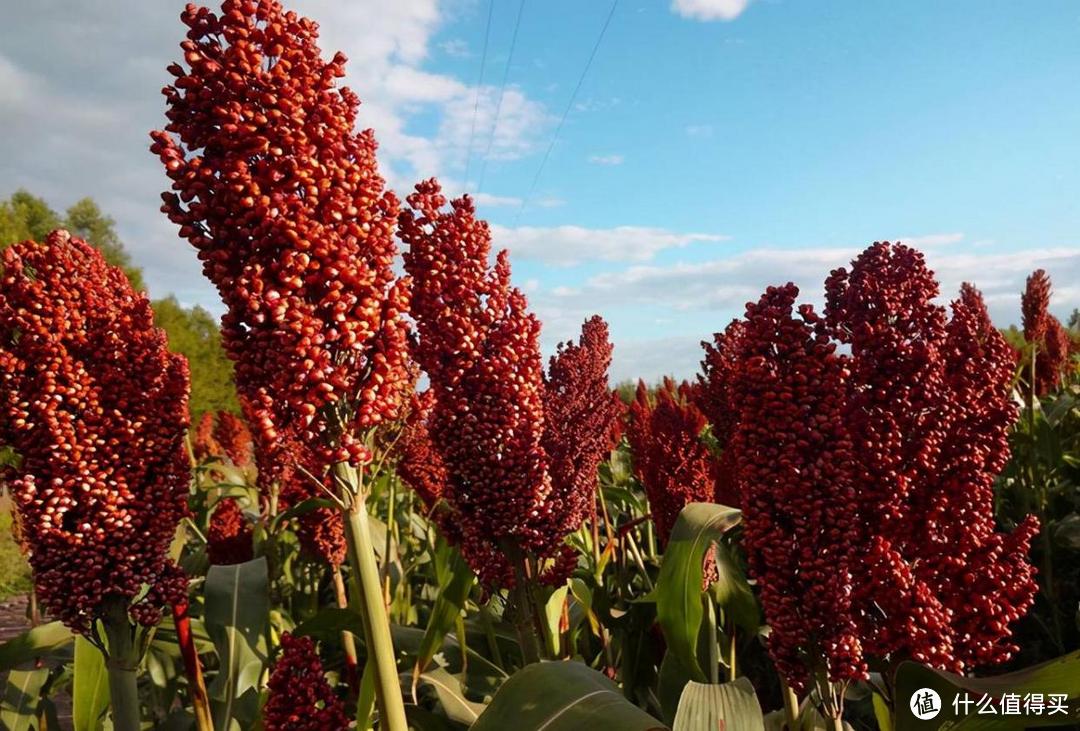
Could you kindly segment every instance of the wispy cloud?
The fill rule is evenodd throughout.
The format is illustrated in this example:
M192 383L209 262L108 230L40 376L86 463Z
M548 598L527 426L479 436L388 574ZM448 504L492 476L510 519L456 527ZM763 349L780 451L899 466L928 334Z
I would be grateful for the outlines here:
M701 233L682 233L659 228L628 226L600 229L569 225L550 227L534 227L528 226L513 228L497 225L492 227L495 246L510 249L515 258L535 260L558 266L570 266L586 261L635 262L648 261L662 250L683 247L696 242L721 242L728 238L721 235Z
M450 56L458 58L468 58L472 56L467 42L462 39L450 39L440 43L438 47L445 53Z
M618 154L594 155L596 154L588 156L588 162L599 165L610 166L614 166L621 165L624 161L624 155Z
M728 21L736 19L747 7L752 0L673 0L671 7L674 12L683 17L696 20L707 21L721 20Z

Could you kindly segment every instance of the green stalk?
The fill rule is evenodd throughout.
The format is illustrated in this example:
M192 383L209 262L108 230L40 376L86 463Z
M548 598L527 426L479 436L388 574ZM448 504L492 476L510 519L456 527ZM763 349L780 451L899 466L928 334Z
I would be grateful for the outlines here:
M333 473L347 507L344 516L349 560L360 590L355 605L361 616L367 651L375 672L375 689L380 718L380 727L386 731L407 731L407 724L396 664L389 622L383 603L383 597L366 508L362 480L359 472L345 462L334 464Z
M1049 607L1053 629L1053 639L1059 653L1065 653L1063 625L1058 606L1054 580L1052 546L1048 529L1048 488L1044 481L1036 483L1035 455L1036 451L1036 423L1034 405L1037 399L1036 392L1036 372L1037 346L1033 345L1031 361L1031 384L1027 395L1028 417L1031 442L1028 465L1032 490L1037 493L1038 509L1041 528L1040 535L1042 546L1041 576L1046 600Z
M524 665L532 664L541 661L541 647L535 615L536 610L530 588L531 577L527 563L527 557L518 547L508 544L505 548L508 556L513 563L515 574L515 585L511 597L513 606L510 608L522 653Z
M137 674L139 662L139 650L135 640L135 630L127 616L127 610L124 602L114 602L107 612L103 622L108 648L105 659L109 686L114 731L140 731L140 709L137 682Z
M781 676L780 682L784 708L785 725L788 731L798 731L799 705L799 700L794 690L788 686Z
M704 600L706 605L707 615L709 670L710 682L713 684L719 684L719 667L720 657L718 643L717 618L715 606L711 596L707 595Z

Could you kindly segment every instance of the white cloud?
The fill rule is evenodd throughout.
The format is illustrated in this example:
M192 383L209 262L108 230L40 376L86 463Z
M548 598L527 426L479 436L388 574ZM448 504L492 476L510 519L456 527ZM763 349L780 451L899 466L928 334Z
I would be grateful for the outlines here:
M732 256L695 264L642 265L591 276L582 287L552 291L565 307L585 306L612 310L627 304L647 305L679 311L722 310L733 316L739 315L745 302L756 299L767 286L793 281L802 289L801 300L820 305L823 281L830 270L847 265L863 247L844 248L784 249L752 249ZM1027 275L1036 268L1045 268L1057 284L1054 289L1053 310L1064 315L1080 305L1080 286L1071 284L1080 280L1080 247L1061 247L999 253L981 251L974 245L926 251L927 262L941 283L941 301L945 303L954 298L963 282L970 281L982 291L996 323L1004 326L1018 321L1019 299Z
M685 18L704 21L722 20L729 21L739 16L750 4L751 0L672 0L671 9L677 14Z
M130 0L100 0L94 3L57 0L13 5L0 26L0 96L5 129L0 139L0 197L22 186L62 208L90 194L117 220L118 230L156 297L174 291L183 300L218 309L218 295L202 277L192 248L176 237L176 228L160 214L158 195L168 184L158 161L149 154L147 131L164 125L164 101L157 91L170 79L164 67L180 58L185 28L178 20L179 4ZM425 65L447 10L441 0L349 0L293 0L290 7L320 22L320 45L326 58L340 48L349 58L346 81L362 99L357 125L376 129L381 171L393 188L406 195L417 180L439 175L448 190L460 191L477 91L475 85L446 74L431 73ZM552 120L544 107L514 86L506 90L490 150L491 159L508 160L530 154ZM473 160L486 149L495 114L496 90L488 85L480 89ZM418 118L433 122L433 132L419 134L412 123ZM484 205L521 205L507 197L489 196ZM126 18L119 26L108 19Z
M467 42L462 39L450 39L439 44L439 48L448 55L458 58L468 58L472 56Z
M552 227L535 227L527 226L515 228L493 225L492 230L495 247L508 248L516 259L532 259L555 265L566 266L593 260L628 262L648 261L658 252L666 249L683 247L695 242L718 242L726 240L725 236L700 233L680 233L658 228L635 226L622 226L606 229L595 229L571 225Z
M609 154L605 155L590 155L587 161L593 164L608 166L614 166L621 165L624 161L624 156L620 154Z
M520 206L522 202L521 197L507 196L500 196L481 192L474 195L475 200L478 207L499 207Z
M689 137L698 138L709 138L713 136L714 129L712 125L706 124L694 124L686 126L685 131Z

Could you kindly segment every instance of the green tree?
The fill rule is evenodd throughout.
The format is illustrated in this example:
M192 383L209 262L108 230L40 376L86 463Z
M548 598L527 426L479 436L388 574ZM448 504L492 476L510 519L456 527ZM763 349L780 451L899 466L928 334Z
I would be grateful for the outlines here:
M164 329L168 335L170 350L187 356L191 372L191 389L190 410L196 418L204 412L210 410L223 410L240 412L232 379L233 368L220 343L219 329L215 318L203 307L183 308L174 296L152 302L156 324Z
M13 194L9 200L0 202L0 248L28 239L41 240L51 231L61 226L61 220L43 199L34 196L22 188Z

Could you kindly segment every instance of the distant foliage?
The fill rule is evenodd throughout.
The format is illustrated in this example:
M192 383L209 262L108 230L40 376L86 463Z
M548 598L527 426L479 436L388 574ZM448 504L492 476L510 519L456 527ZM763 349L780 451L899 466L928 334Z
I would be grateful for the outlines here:
M221 346L217 321L208 311L199 306L184 308L174 296L152 301L156 324L167 332L170 350L186 355L190 364L192 385L191 402L192 413L196 416L209 411L223 411L240 412L232 377L233 367Z

